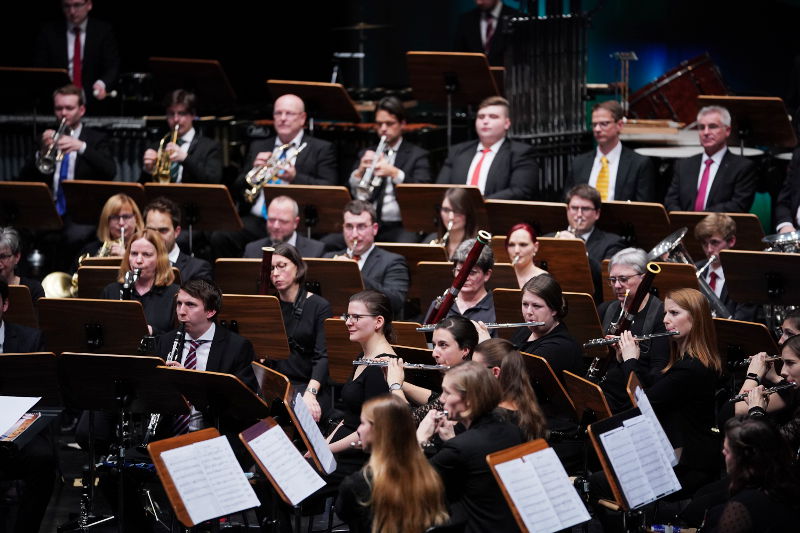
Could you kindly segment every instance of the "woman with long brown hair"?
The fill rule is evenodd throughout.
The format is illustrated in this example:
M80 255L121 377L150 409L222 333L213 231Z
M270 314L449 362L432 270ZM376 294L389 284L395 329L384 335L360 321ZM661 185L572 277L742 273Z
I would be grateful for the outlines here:
M444 500L444 487L441 479L425 457L415 438L415 427L409 413L407 404L397 397L384 395L370 400L363 405L357 432L363 449L370 453L369 461L362 469L346 478L340 486L336 507L336 514L348 523L351 533L396 533L421 532L430 527L445 523L448 518Z
M441 241L445 234L449 234L445 245L448 259L454 254L461 242L476 237L478 229L477 224L477 207L467 189L460 187L449 188L445 193L440 207L439 216L438 232L428 237Z

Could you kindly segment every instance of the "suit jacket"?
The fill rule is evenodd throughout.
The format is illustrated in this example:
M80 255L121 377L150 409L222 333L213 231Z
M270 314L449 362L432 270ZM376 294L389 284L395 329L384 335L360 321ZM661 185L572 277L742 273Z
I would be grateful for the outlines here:
M755 164L743 157L734 154L727 150L724 155L711 188L708 192L705 212L724 212L745 213L750 210L756 190L757 178ZM693 211L698 187L698 178L704 154L675 161L673 179L666 195L664 203L668 211Z
M222 157L220 144L215 140L205 137L195 130L195 135L187 150L187 157L181 164L183 171L181 177L181 183L219 184L222 180ZM146 183L152 181L152 175L142 170L139 181L141 183ZM157 149L158 145L154 145L149 148Z
M301 143L307 143L307 145L297 157L295 162L296 176L292 183L300 185L338 185L339 179L336 164L336 154L333 143L307 135L307 133L303 135ZM276 136L272 136L265 139L260 139L252 141L249 148L243 173L239 177L237 181L240 187L244 187L244 179L247 173L251 169L258 153L263 152L273 152L275 147Z
M458 52L485 53L480 32L480 21L482 14L481 9L475 8L461 15L458 20L454 50ZM505 51L508 46L507 32L509 25L508 19L523 13L504 4L501 9L497 26L494 30L489 49L488 60L491 65L503 66Z
M620 236L614 233L602 231L596 226L585 243L588 255L592 259L600 263L605 259L609 258L625 247L625 243Z
M405 258L401 255L386 251L378 247L374 247L365 262L361 270L361 275L365 288L381 292L389 298L395 317L400 317L409 287L409 273ZM323 255L327 258L345 254L345 249Z
M533 149L530 145L506 139L495 156L488 173L484 196L487 199L524 200L533 200L538 189L539 170L533 155ZM438 176L436 182L440 184L464 184L468 182L469 169L478 147L478 140L458 144L453 147Z
M775 207L775 221L776 225L788 222L796 228L798 227L797 216L798 208L800 208L800 147L793 152L792 159L787 169L787 175L777 199Z
M8 322L7 320L3 320L5 327L5 338L2 348L2 353L26 353L43 351L44 347L44 342L42 332L38 329L33 328Z
M302 257L307 257L318 258L323 256L325 244L316 240L307 238L297 233L296 244L296 248ZM261 249L265 246L274 246L269 236L261 239L251 242L246 245L243 258L262 258L263 253Z
M625 201L655 202L656 169L651 159L640 155L634 151L622 146L614 190L614 200ZM568 192L575 184L589 183L593 166L597 151L593 150L579 155L573 159L571 168L565 181L564 190Z
M86 149L83 154L78 154L75 165L74 179L113 180L116 175L116 163L112 155L109 140L106 134L88 127L84 125L78 138L86 143ZM47 183L52 189L53 179L53 174L46 175L39 172L35 163L36 158L35 153L20 171L20 179L26 181L41 181Z
M174 266L180 270L181 276L181 281L184 282L194 279L213 280L213 276L211 264L207 261L187 255L181 251Z

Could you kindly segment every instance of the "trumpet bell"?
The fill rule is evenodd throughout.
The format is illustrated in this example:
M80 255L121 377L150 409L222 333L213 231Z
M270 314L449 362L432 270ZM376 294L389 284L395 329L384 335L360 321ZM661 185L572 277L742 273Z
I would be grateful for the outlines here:
M77 274L71 276L64 272L52 272L42 279L42 285L46 297L51 298L72 298L76 297L78 288L77 281Z
M770 235L763 238L762 241L768 245L765 251L789 253L800 253L800 231L795 231L786 233Z

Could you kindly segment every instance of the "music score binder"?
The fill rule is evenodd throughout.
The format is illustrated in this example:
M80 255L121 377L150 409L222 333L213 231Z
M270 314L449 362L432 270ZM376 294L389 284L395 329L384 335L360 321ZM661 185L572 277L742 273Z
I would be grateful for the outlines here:
M570 481L564 468L553 449L549 447L543 438L487 455L487 462L520 528L523 532L542 533L549 533L566 529L589 520L590 515Z

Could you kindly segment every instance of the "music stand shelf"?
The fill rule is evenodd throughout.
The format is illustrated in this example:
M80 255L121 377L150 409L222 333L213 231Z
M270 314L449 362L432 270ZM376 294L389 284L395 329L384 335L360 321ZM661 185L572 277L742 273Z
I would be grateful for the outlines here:
M50 190L45 183L33 183L12 181L0 182L0 226L12 226L43 230L60 230L63 225L62 221L56 210Z

